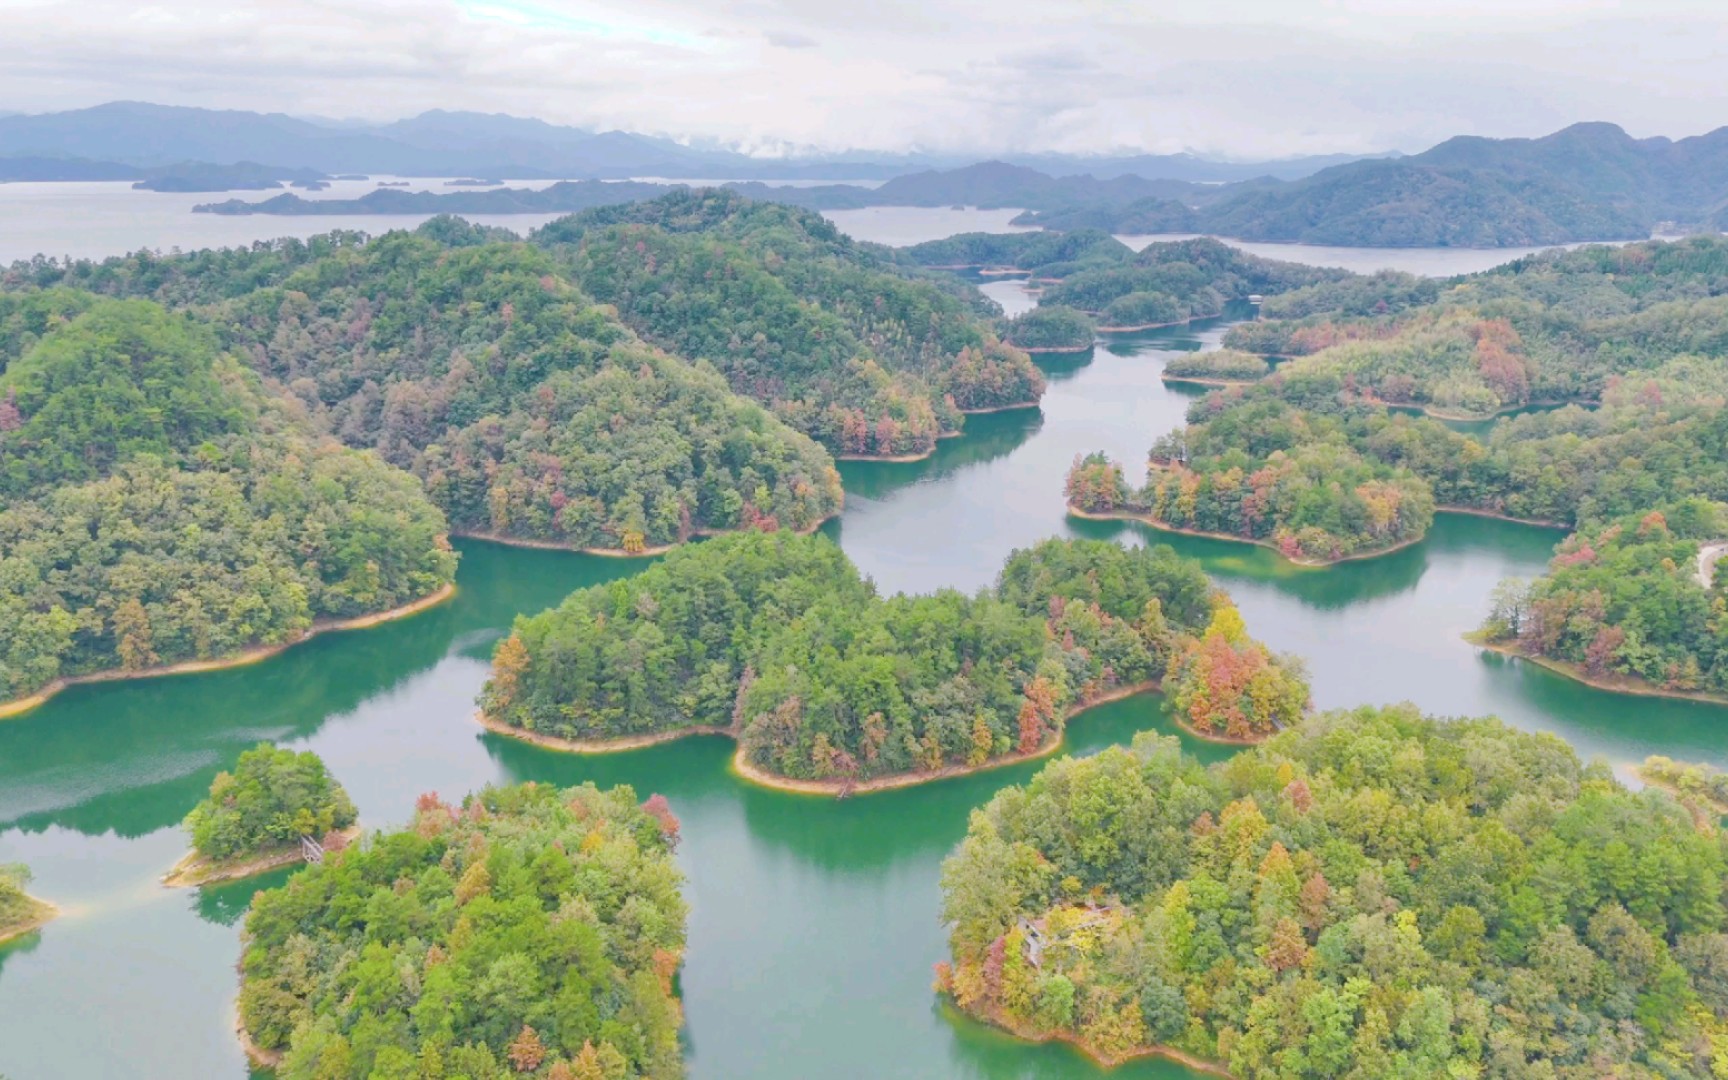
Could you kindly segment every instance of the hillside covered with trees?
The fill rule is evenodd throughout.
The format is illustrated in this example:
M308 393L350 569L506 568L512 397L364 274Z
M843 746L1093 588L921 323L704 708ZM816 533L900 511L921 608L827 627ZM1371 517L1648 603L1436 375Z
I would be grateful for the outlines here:
M631 788L570 788L531 783L472 794L459 807L422 795L411 825L336 854L256 897L247 918L239 1014L256 1056L275 1061L282 1080L430 1075L495 1080L509 1077L674 1080L684 1074L678 1035L683 1016L673 983L684 947L686 910L672 853L678 822L659 796L639 806Z
M944 917L950 922L952 961L939 967L939 984L966 1012L1032 1038L1070 1038L1107 1063L1165 1049L1217 1064L1243 1080L1296 1077L1548 1076L1558 1080L1713 1075L1728 1025L1728 920L1721 895L1728 864L1719 832L1702 832L1666 794L1626 791L1603 765L1586 766L1555 736L1514 731L1494 719L1435 721L1407 705L1324 714L1210 769L1184 756L1175 739L1143 733L1130 748L1051 763L1026 786L1006 789L973 817L968 835L943 869Z
M0 297L0 698L25 697L62 678L102 672L132 673L183 662L227 659L249 648L293 642L322 622L376 614L426 598L452 583L456 560L445 539L446 521L411 477L372 454L355 452L315 433L301 406L266 392L205 324L146 301L117 301L59 289Z
M352 446L371 448L419 478L459 532L607 550L640 550L765 521L806 529L836 512L842 497L829 455L729 389L719 376L648 346L571 283L548 253L455 220L443 219L372 240L350 233L160 258L145 253L101 262L19 264L7 276L16 284L69 280L99 292L145 295L191 309L217 327L223 343L304 403L318 423Z
M975 291L903 264L886 249L855 242L815 213L707 188L594 211L555 222L536 232L534 240L554 253L588 294L616 307L623 320L649 340L681 355L714 363L735 390L764 403L790 425L846 455L896 457L929 453L939 435L961 429L962 412L1036 403L1043 391L1043 378L1023 352L1000 341Z
M1485 416L1537 402L1600 401L1615 378L1643 382L1678 357L1719 359L1728 353L1728 239L1699 236L1686 240L1541 253L1486 272L1441 282L1392 273L1319 284L1269 298L1262 307L1266 320L1233 327L1225 344L1263 354L1303 357L1288 366L1294 372L1330 373L1350 379L1356 389L1386 402L1464 416Z
M1106 542L1052 541L1011 555L994 587L971 597L955 591L883 598L831 541L783 534L730 536L678 551L640 575L574 593L555 609L519 621L497 650L481 705L495 727L532 736L599 744L635 736L698 731L729 733L741 741L741 758L770 776L844 784L888 776L978 767L998 758L1036 753L1054 746L1069 712L1116 693L1152 686L1220 604L1199 566L1162 547L1128 550ZM1211 705L1222 717L1249 683L1213 679ZM1284 716L1247 704L1238 709L1273 726Z

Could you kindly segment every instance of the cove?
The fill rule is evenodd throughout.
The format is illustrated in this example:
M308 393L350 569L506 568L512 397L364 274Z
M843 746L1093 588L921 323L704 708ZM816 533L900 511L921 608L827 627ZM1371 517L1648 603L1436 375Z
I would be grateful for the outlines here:
M690 1076L703 1080L751 1077L1096 1078L1105 1074L1067 1046L1032 1046L952 1015L930 991L932 964L947 955L938 913L940 862L965 831L967 813L1002 787L1027 780L1039 763L845 801L789 795L744 784L729 772L730 741L703 737L600 758L561 755L484 733L470 720L492 644L516 613L542 610L574 588L631 572L644 563L463 541L457 598L399 624L314 640L251 668L132 683L74 687L30 715L0 724L0 861L28 861L38 876L31 890L65 911L46 931L0 948L0 1073L13 1077L243 1077L247 1067L231 1033L238 923L253 893L292 872L203 890L162 890L156 881L186 849L177 822L240 752L264 737L322 754L372 827L403 821L423 790L455 796L491 781L627 783L668 796L684 825L678 860L689 877L690 946L683 978ZM978 417L921 463L844 463L847 512L824 527L886 591L983 586L1011 549L1057 534L1169 543L1196 558L1236 597L1255 635L1308 661L1320 707L1410 699L1433 713L1495 713L1522 727L1551 731L1623 767L1652 753L1725 765L1722 706L1615 696L1470 647L1458 635L1477 624L1498 578L1539 573L1560 532L1443 514L1424 543L1386 557L1322 569L1299 569L1248 545L1152 533L1132 524L1069 522L1059 489L1073 455L1095 449L1138 463L1154 436L1180 424L1190 398L1158 378L1171 352L1215 346L1225 327L1216 322L1106 339L1092 353L1042 360L1050 385L1043 407ZM1091 753L1151 726L1170 731L1154 695L1091 710L1070 726L1068 750ZM1109 1073L1137 1080L1198 1077L1175 1064L1150 1059ZM1187 740L1208 761L1232 751Z

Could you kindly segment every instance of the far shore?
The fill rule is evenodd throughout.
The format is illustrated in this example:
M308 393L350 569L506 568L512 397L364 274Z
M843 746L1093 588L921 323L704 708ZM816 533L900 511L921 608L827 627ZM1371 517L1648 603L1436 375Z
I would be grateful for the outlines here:
M79 685L211 672L252 665L268 659L324 633L367 628L414 615L442 603L455 595L456 586L451 582L430 595L388 611L341 620L319 620L298 637L276 644L261 646L224 658L188 661L131 671L111 670L56 679L32 695L0 704L0 719L9 719L33 710L67 688Z
M1122 1055L1106 1054L1076 1033L1062 1030L1039 1030L1019 1025L997 1012L987 1013L968 1011L955 1002L955 1006L962 1014L1007 1032L1017 1038L1034 1043L1060 1042L1068 1044L1102 1067L1112 1069L1133 1060L1160 1057L1200 1072L1233 1080L1233 1076L1219 1063L1161 1044L1137 1047Z
M303 861L299 843L233 860L212 862L193 851L187 853L162 879L162 884L169 888L198 887L248 878ZM357 823L338 833L349 845L359 839L363 831L361 826Z
M1103 705L1158 690L1160 684L1151 680L1115 688L1090 698L1066 711L1062 728L1050 734L1043 745L1029 753L1014 753L992 758L978 766L952 765L931 771L916 771L851 781L842 778L796 779L771 773L747 760L741 739L732 761L733 771L747 782L788 793L839 797L891 790L1012 766L1052 755L1064 744L1066 724L1081 713ZM581 754L600 754L644 748L698 735L720 735L739 741L739 733L730 727L702 726L610 739L576 740L523 731L478 711L474 719L488 731L545 748Z
M1478 631L1463 634L1463 639L1480 648L1528 662L1596 689L1625 695L1665 698L1728 705L1728 696L1704 691L1668 690L1642 679L1626 675L1591 676L1577 663L1534 655L1519 648L1516 643L1492 642L1485 640Z
M5 927L0 927L0 945L39 930L61 914L60 909L51 903L26 894L24 898L32 907L31 913L21 921Z
M1163 532L1259 546L1272 551L1283 561L1302 568L1321 568L1348 562L1381 557L1421 543L1426 535L1414 537L1389 546L1342 556L1334 559L1319 560L1286 556L1272 541L1174 526L1145 514L1129 511L1101 513L1085 511L1069 503L1067 510L1069 515L1080 519L1102 521L1115 520L1138 521Z

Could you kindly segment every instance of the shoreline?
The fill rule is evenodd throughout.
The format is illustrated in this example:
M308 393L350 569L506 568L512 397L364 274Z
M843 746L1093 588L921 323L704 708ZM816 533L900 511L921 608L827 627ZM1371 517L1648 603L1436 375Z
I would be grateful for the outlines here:
M1391 546L1346 555L1333 559L1321 560L1288 557L1271 541L1175 526L1155 519L1147 515L1130 511L1102 513L1086 511L1069 504L1066 509L1069 515L1083 520L1106 521L1114 520L1137 521L1163 532L1257 546L1270 550L1283 561L1291 565L1307 569L1319 569L1348 562L1365 560L1388 555L1420 543L1426 539L1426 534L1401 541Z
M31 906L31 914L22 921L12 926L0 929L0 946L4 944L38 931L61 915L61 911L56 905L25 893L24 898Z
M1097 341L1083 345L1059 346L1033 346L1019 345L1011 342L1014 346L1032 354L1077 354L1095 350Z
M188 852L160 881L165 888L191 888L245 879L304 861L297 844L270 852L256 854L249 858L225 863L204 861L195 851ZM357 823L337 833L350 844L359 839L363 833L361 825Z
M1042 398L1029 401L996 406L968 409L958 409L963 416L982 415L1036 408L1040 407ZM963 435L964 431L954 433L958 435Z
M1573 527L1559 522L1540 519L1521 518L1499 512L1468 507L1445 505L1437 505L1435 509L1436 513L1443 513L1472 516L1508 522L1521 525L1567 531L1572 531Z
M934 443L929 450L916 454L887 456L866 454L846 454L834 455L837 461L892 463L910 463L926 460L934 455L936 447ZM953 436L957 436L961 433L955 432ZM939 435L938 439L946 436Z
M1181 732L1201 741L1221 745L1249 747L1258 745L1281 733L1283 728L1264 734L1245 737L1236 737L1220 734L1210 734L1200 731L1185 719L1174 714L1170 714L1171 721Z
M1174 382L1222 388L1229 388L1256 385L1264 379L1240 380L1173 374L1166 371L1160 373L1160 379L1165 382Z
M599 755L623 752L669 743L688 736L711 735L732 736L732 729L714 726L694 726L658 732L642 733L607 739L574 739L515 728L478 709L473 718L481 727L495 734L551 750L584 755Z
M790 778L771 773L748 761L739 733L728 727L701 726L601 740L576 740L524 731L477 711L475 720L488 731L547 749L583 754L603 754L644 748L698 735L718 735L733 739L738 744L731 760L731 770L741 779L755 785L792 794L830 796L858 795L897 789L1003 768L1046 757L1057 752L1065 742L1067 723L1089 709L1159 690L1156 679L1117 687L1070 707L1064 715L1062 727L1037 749L1029 753L1016 752L992 758L977 766L957 764L930 771L901 772L862 780Z
M1018 1039L1035 1044L1058 1042L1069 1045L1103 1068L1113 1069L1131 1061L1153 1057L1161 1057L1196 1071L1230 1080L1236 1080L1222 1064L1163 1044L1138 1046L1121 1055L1106 1055L1076 1033L1058 1029L1040 1030L1014 1024L998 1012L975 1012L967 1010L954 1001L954 1006L962 1015L1005 1032Z
M1191 316L1191 317L1174 321L1120 326L1105 326L1101 325L1096 328L1098 333L1134 333L1186 325L1200 318L1208 318L1217 316Z
M285 1050L267 1050L257 1045L251 1037L239 1008L237 993L234 1005L234 1029L237 1040L250 1063L257 1067L273 1071L280 1066L285 1056ZM242 972L240 982L240 991L244 989L246 979ZM242 944L242 957L246 947Z
M1587 675L1578 664L1568 661L1532 655L1520 649L1516 645L1481 640L1475 631L1463 635L1464 640L1479 648L1512 658L1525 661L1598 690L1632 696L1664 698L1728 706L1728 696L1704 691L1689 691L1667 690L1647 681L1630 676L1616 676L1612 678L1601 678Z
M1647 787L1664 792L1689 813L1696 829L1701 833L1712 833L1717 829L1722 818L1728 815L1728 807L1715 800L1705 797L1693 797L1685 795L1678 787L1668 782L1652 778L1645 770L1643 763L1631 767L1633 774ZM1714 819L1708 817L1709 812L1716 815Z
M656 557L668 553L683 545L678 543L648 547L639 552L629 552L616 548L581 548L564 542L511 537L494 533L475 531L458 531L450 534L460 539L476 540L517 548L558 551L607 558L631 559ZM834 512L805 528L792 530L801 535L812 535L828 522L840 516L840 510ZM691 539L710 538L741 530L722 530L702 529L691 533ZM886 460L876 458L865 460Z
M81 685L213 672L252 665L271 658L322 634L368 628L414 615L439 605L456 594L456 585L452 581L425 597L386 611L347 619L315 621L309 629L291 640L269 645L258 646L224 658L185 661L169 665L161 665L136 671L110 670L56 679L29 696L0 703L0 720L10 719L32 711L68 688Z

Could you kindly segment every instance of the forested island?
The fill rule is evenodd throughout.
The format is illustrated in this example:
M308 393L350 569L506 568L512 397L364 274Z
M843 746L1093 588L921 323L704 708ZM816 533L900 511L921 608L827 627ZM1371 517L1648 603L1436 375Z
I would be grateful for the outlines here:
M1719 574L1703 549L1708 544L1716 551L1728 545L1728 505L1695 498L1578 531L1560 546L1547 575L1532 583L1506 582L1496 591L1493 607L1476 640L1557 668L1574 677L1609 689L1658 692L1728 701L1728 575Z
M1073 308L1056 305L1036 307L1016 317L1009 323L1006 334L1008 343L1031 352L1064 353L1085 352L1094 346L1097 330L1096 321L1085 313Z
M145 300L117 301L67 289L0 295L0 632L0 697L14 699L5 711L25 709L72 680L154 674L254 658L324 629L360 624L449 595L456 560L444 537L447 522L411 477L372 455L347 450L317 432L297 403L269 392L225 350L208 325Z
M33 932L50 922L59 914L53 905L29 895L25 890L32 880L29 868L21 864L0 864L0 944Z
M297 753L265 743L241 754L232 772L221 771L212 782L208 796L194 807L184 821L194 849L163 878L169 886L193 886L252 876L303 860L303 841L311 840L324 852L343 849L359 837L355 807L343 787L328 773L322 760L310 752Z
M1076 461L1067 478L1066 495L1071 510L1085 516L1132 518L1169 530L1250 541L1270 547L1291 561L1312 565L1383 553L1420 539L1431 525L1436 504L1430 486L1404 466L1381 461L1356 449L1343 425L1331 417L1291 409L1276 401L1262 401L1224 410L1160 438L1152 445L1147 483L1137 491L1126 480L1121 466L1096 453Z
M679 823L658 795L639 805L630 787L565 789L530 783L482 791L455 805L422 795L410 826L344 850L256 897L246 920L240 1001L242 1035L250 1055L286 1080L340 1080L387 1076L512 1077L672 1080L683 1075L679 1034L683 1015L674 982L684 948L686 911L672 854Z
M1298 717L1308 698L1300 668L1247 639L1239 618L1196 565L1162 546L1129 550L1101 541L1049 541L1010 556L994 587L969 597L955 591L883 598L828 539L782 533L730 536L677 551L640 575L574 593L555 609L519 620L495 652L493 674L481 695L482 719L493 730L559 748L591 752L699 733L726 734L738 740L737 766L749 778L797 790L845 792L901 785L1049 752L1059 744L1067 716L1089 705L1154 687L1168 669L1200 733L1259 738Z
M913 246L904 253L907 260L930 268L984 268L1023 271L1047 285L1039 299L1039 309L1068 306L1096 317L1100 330L1121 332L1222 315L1227 303L1258 295L1271 295L1353 279L1348 272L1263 258L1208 238L1149 244L1138 253L1103 232L1052 237L1041 234L965 234Z
M1547 1076L1568 1080L1615 1076L1713 1076L1714 1047L1728 1034L1728 920L1720 889L1728 864L1718 831L1698 832L1690 816L1664 794L1627 792L1602 765L1584 766L1561 739L1512 730L1496 720L1434 720L1405 705L1316 715L1262 745L1207 769L1182 754L1176 739L1142 733L1131 747L1052 762L1026 786L1006 789L973 817L968 836L943 868L944 917L950 922L952 959L938 968L938 988L968 1013L1028 1038L1069 1040L1105 1064L1156 1053L1238 1077Z

